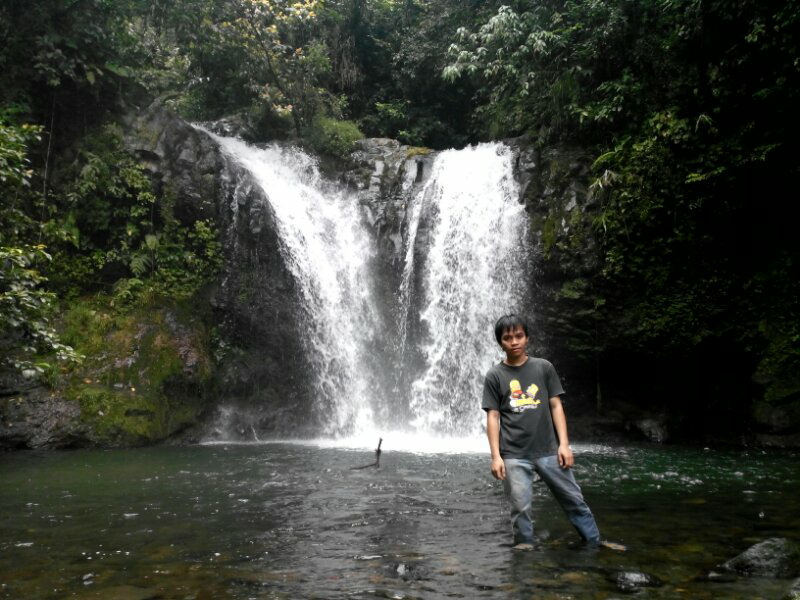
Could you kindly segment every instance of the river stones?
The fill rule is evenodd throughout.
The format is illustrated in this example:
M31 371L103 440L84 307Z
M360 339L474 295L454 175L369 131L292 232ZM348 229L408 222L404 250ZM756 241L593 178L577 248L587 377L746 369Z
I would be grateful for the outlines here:
M398 577L405 581L413 581L430 579L430 573L427 567L418 563L408 562L402 563L392 564L387 567L387 569L391 576Z
M800 546L785 538L770 538L752 546L737 556L724 563L721 568L747 576L779 578L788 578L800 576Z
M659 578L639 571L627 570L623 571L619 571L613 574L610 579L614 582L619 590L623 592L631 593L639 591L642 587L659 587L663 585Z

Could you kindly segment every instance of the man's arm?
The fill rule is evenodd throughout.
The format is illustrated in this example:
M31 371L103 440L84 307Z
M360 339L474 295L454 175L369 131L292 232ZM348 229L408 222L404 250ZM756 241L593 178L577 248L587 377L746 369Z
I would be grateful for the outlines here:
M551 414L555 429L559 440L558 455L559 465L563 468L568 468L572 467L574 463L574 459L572 451L569 446L565 413L559 396L554 396L549 399Z
M498 410L487 410L487 434L489 442L491 455L491 471L495 479L504 480L506 476L506 472L504 462L500 454L500 414Z

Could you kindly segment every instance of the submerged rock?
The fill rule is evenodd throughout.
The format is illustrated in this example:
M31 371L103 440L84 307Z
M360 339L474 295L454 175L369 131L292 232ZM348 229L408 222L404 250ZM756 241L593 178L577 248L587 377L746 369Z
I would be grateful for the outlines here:
M426 580L430 579L431 575L430 569L425 565L415 561L406 561L408 562L391 563L386 565L384 569L388 578L399 578L405 581L409 581Z
M638 591L641 587L659 587L663 585L659 578L639 571L620 571L613 575L612 580L620 591L630 593Z
M787 578L800 576L800 546L792 541L785 538L771 538L752 546L742 553L726 562L721 566L726 570L749 576L779 578Z
M696 580L699 581L713 583L728 583L732 582L736 580L736 575L730 572L722 572L711 570L707 575L698 577Z

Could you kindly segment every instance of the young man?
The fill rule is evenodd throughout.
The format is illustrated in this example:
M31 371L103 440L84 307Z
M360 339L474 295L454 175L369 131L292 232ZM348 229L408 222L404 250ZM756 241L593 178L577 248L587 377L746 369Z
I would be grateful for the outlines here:
M600 535L594 518L571 471L574 460L568 441L565 415L560 399L564 391L553 365L544 359L527 356L528 326L522 317L513 314L500 317L495 326L495 337L505 353L505 360L492 367L486 374L481 407L487 412L487 431L491 454L491 471L494 477L503 481L506 496L511 506L511 521L514 538L514 548L528 550L533 548L532 492L534 470L547 485L584 541L592 546L600 543Z

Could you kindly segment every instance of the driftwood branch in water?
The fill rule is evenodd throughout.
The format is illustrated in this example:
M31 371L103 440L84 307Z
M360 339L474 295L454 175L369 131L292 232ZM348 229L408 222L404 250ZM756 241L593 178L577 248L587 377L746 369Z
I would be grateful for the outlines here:
M356 467L352 467L351 470L358 470L373 467L380 468L380 460L381 450L382 438L379 438L379 442L378 446L375 451L375 455L376 457L375 462L365 465Z

